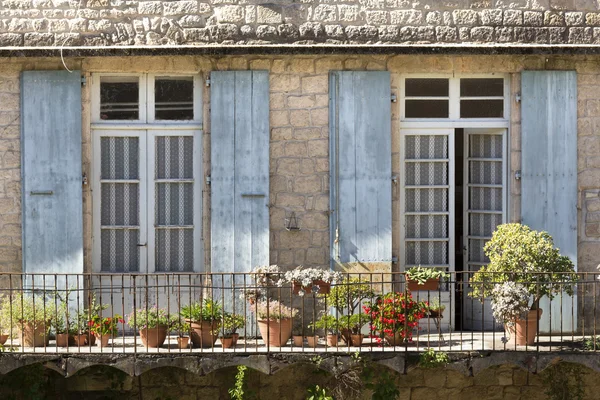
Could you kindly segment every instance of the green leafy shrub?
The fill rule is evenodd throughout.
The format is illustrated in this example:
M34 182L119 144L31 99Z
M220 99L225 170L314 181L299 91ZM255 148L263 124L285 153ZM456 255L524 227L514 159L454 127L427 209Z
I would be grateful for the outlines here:
M217 321L221 321L223 317L223 308L219 303L207 298L202 301L202 303L198 302L193 303L187 306L181 307L180 313L181 317L187 320L195 322L198 321L205 321L210 322Z
M326 389L321 387L318 385L312 385L308 390L308 395L306 399L307 400L336 400L332 396L327 394Z
M422 368L429 369L441 367L447 365L450 361L448 354L444 352L436 352L433 348L429 348L419 355L419 366Z
M555 247L551 236L546 232L535 231L528 227L517 223L498 225L491 240L486 243L484 251L490 261L488 265L482 267L470 280L472 288L471 297L482 299L491 295L495 285L507 282L516 282L525 286L533 299L530 309L538 309L539 300L546 295L551 299L557 294L563 291L570 295L573 295L573 286L577 279L572 261L567 257L560 254L559 249Z

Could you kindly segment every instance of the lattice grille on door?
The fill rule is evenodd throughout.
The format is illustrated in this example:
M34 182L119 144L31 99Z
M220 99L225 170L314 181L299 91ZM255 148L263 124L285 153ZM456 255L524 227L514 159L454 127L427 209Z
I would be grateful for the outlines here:
M101 259L102 271L111 272L134 272L140 270L140 253L137 246L140 232L139 214L140 200L139 161L139 139L127 137L101 137L101 213Z
M156 244L155 263L155 271L163 271L182 272L193 271L194 257L194 186L193 163L193 136L157 136L155 144L155 218L155 240Z

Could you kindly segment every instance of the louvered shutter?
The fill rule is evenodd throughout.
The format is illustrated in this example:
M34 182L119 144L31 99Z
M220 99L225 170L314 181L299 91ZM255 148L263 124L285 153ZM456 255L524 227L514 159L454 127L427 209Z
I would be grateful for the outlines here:
M562 254L568 256L573 262L577 263L577 77L575 71L524 71L522 75L522 108L521 112L522 128L522 160L521 203L522 223L534 229L548 231ZM544 311L540 325L540 331L569 332L576 328L576 323L571 317L576 309L575 298L563 294L562 301L559 297L553 302L550 310L548 299L544 299L541 305ZM550 313L552 317L550 326Z
M391 267L392 226L391 189L391 129L390 74L386 72L369 72L337 71L330 74L330 177L331 239L332 263L350 263L373 264L377 267Z
M21 88L22 100L21 118L22 140L22 196L23 218L23 270L28 273L83 273L82 175L81 134L81 74L77 71L27 71L22 74Z

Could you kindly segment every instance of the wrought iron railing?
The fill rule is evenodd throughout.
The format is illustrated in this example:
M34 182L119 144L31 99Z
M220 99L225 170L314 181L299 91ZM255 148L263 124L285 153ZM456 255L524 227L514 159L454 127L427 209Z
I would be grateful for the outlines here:
M499 351L516 350L539 351L595 351L600 348L600 327L598 323L599 274L587 273L558 275L530 274L528 280L519 283L529 290L528 308L535 293L554 292L554 298L544 297L530 319L523 313L502 321L495 318L493 310L511 310L509 303L493 302L487 295L502 284L490 273L477 283L470 282L471 273L452 273L424 288L407 281L404 273L367 273L346 273L336 282L315 282L305 286L283 279L283 274L202 274L180 273L138 274L0 274L0 341L3 351L46 353L189 353L222 352L226 353L387 351L394 352L419 351L429 348L444 351Z

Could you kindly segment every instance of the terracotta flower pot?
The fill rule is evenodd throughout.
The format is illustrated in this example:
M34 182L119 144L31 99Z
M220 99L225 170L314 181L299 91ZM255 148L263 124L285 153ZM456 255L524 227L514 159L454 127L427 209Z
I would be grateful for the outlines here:
M337 334L328 334L326 338L326 340L327 346L332 347L337 347L338 345L338 341L339 339Z
M84 344L91 346L95 346L96 342L96 336L90 332L89 331L86 335L86 343Z
M318 344L318 338L320 338L316 335L314 336L307 336L306 339L307 339L308 347L316 348Z
M4 335L0 334L0 345L3 345L7 342L9 335Z
M293 345L297 347L302 347L304 342L304 337L301 335L294 335L293 338Z
M239 338L239 333L233 333L231 336L233 340L233 346L236 346Z
M74 346L81 347L86 345L88 340L89 334L85 333L87 334L82 334L74 335L73 338L74 342Z
M443 318L443 311L437 310L430 310L429 313L429 318Z
M270 346L279 347L286 344L289 339L290 339L292 330L292 319L290 318L279 320L257 320L263 341Z
M191 330L190 336L192 342L195 347L199 347L208 348L213 347L216 342L218 335L219 322L215 321L211 322L207 321L193 321L185 320L190 324Z
M20 339L23 346L28 347L42 347L48 345L49 339L46 330L46 324L42 323L24 323L21 330L20 335Z
M437 291L439 288L439 279L428 279L425 283L421 285L416 282L418 281L408 280L408 290L411 291Z
M392 346L397 346L404 345L405 341L402 334L402 331L397 331L399 332L394 332L394 335L385 334L384 337L388 344Z
M168 327L164 326L153 327L155 328L140 329L139 331L143 345L152 348L158 348L162 346L166 340Z
M220 338L221 343L223 348L231 348L233 345L233 338L231 337L227 337L229 338L222 337L224 338Z
M188 348L189 344L189 337L185 336L186 337L177 337L177 342L179 350L180 349L184 349Z
M73 345L74 340L73 339L69 334L65 333L60 333L62 334L56 334L56 345L59 347L68 347L69 345Z
M318 294L330 294L331 284L332 283L321 280L314 280L312 285L308 286L302 287L300 283L296 282L293 283L293 294L299 294L301 288L307 294L312 293L313 286L319 286Z
M360 347L361 346L364 339L365 334L352 334L351 337L352 346Z
M342 339L347 345L352 345L351 332L351 330L349 329L344 328L340 330L340 331Z
M535 338L538 332L538 322L544 310L540 309L529 311L526 319L520 319L516 321L515 325L508 325L507 330L511 336L511 341L508 343L516 343L516 345L533 345L535 342Z
M96 342L97 346L102 348L108 346L109 338L110 340L110 334L102 335L95 334Z

